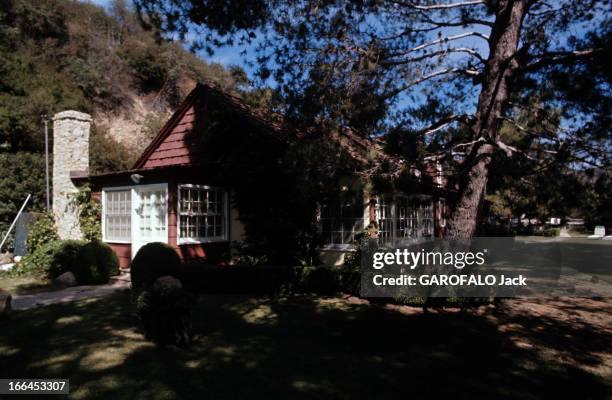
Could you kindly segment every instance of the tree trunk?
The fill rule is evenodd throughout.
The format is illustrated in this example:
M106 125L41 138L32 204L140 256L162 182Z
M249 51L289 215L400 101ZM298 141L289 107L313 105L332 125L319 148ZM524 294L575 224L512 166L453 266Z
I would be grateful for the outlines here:
M495 149L494 144L497 140L499 119L508 101L508 87L514 73L517 69L519 63L516 59L522 21L527 10L527 0L500 0L497 5L496 17L489 41L490 52L482 78L482 89L478 101L474 124L472 128L473 140L484 139L475 145L463 164L463 170L460 182L459 197L449 221L447 236L452 239L469 239L474 235L487 186L491 157Z

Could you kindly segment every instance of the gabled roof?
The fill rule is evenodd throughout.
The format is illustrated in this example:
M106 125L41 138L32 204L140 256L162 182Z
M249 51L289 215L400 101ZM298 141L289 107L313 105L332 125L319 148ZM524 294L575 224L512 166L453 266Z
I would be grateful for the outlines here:
M198 83L196 86L183 101L161 129L157 135L142 153L131 169L139 169L143 167L147 160L155 150L172 132L172 130L190 108L195 105L197 100L204 97L210 100L215 100L221 104L225 105L253 124L262 128L266 132L278 139L284 141L288 141L295 137L297 132L289 128L283 123L281 118L276 114L266 114L261 110L255 109L247 105L239 98L216 88L211 84Z
M286 122L282 115L265 111L251 107L239 98L219 89L208 83L199 83L185 99L140 156L131 170L136 171L144 168L147 161L164 140L169 136L188 110L192 108L200 98L204 98L208 101L214 101L227 107L254 125L263 128L262 131L280 141L289 143L308 138L315 138L322 134L314 129L307 132L298 130ZM406 162L398 157L387 154L384 149L384 143L379 140L369 138L349 128L340 128L329 135L360 167L366 173L374 171L382 163L386 163L389 168L387 174L391 177L397 176L400 172L406 169ZM419 172L411 168L410 173L418 177Z

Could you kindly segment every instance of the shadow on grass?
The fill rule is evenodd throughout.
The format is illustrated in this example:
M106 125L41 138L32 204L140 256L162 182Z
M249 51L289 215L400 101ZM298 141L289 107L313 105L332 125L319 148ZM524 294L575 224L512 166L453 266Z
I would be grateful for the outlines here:
M0 273L0 289L4 290L14 295L22 295L39 293L60 290L66 288L64 286L53 283L52 281L40 278L30 277L9 277Z
M609 395L609 388L603 378L560 360L549 360L534 349L519 347L512 338L518 335L529 335L542 347L565 347L581 361L594 364L604 362L595 356L612 339L609 334L578 325L557 324L538 315L502 313L505 325L516 328L505 333L498 327L499 316L459 312L405 315L378 307L353 305L335 298L302 297L276 300L231 296L201 296L195 311L195 327L199 335L190 349L158 348L145 341L135 327L127 292L109 298L41 308L15 314L12 319L0 322L0 369L2 377L65 377L71 379L71 397L104 399L241 398L328 399L454 398L487 399L558 399L562 398L603 399Z

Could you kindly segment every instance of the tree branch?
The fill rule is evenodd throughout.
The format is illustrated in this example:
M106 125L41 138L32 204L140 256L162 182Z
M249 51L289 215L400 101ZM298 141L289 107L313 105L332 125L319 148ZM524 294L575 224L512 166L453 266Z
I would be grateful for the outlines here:
M533 71L548 66L561 64L578 60L591 58L598 53L602 52L604 48L592 48L590 49L580 50L569 52L552 52L533 57L534 58L539 59L521 68L525 71Z
M397 4L403 6L414 9L421 10L441 10L454 8L459 7L463 7L476 5L481 4L485 4L485 0L470 0L472 1L467 1L455 3L441 4L423 5L419 5L414 3L402 1L391 1L391 3Z
M390 66L394 66L401 65L422 60L440 55L447 55L451 53L466 53L478 59L481 63L485 63L484 57L479 54L476 50L469 48L450 48L431 53L425 54L421 56L414 57L398 60L393 60L385 61L381 62L381 65Z
M404 54L405 54L423 49L438 44L442 43L446 43L450 41L457 40L467 37L471 36L475 36L483 39L488 41L489 37L479 32L473 31L471 32L467 32L452 36L437 39L433 41L419 45L408 50Z
M529 155L525 152L520 150L513 146L508 145L501 141L502 140L497 140L495 144L503 151L505 152L508 157L512 157L513 153L517 153L521 154L528 159L534 161L539 161L539 160Z
M438 131L442 129L452 123L452 122L459 121L466 124L470 124L473 120L473 116L465 114L457 115L453 114L443 118L428 127L423 129L418 132L419 135L429 135Z
M463 74L470 76L478 76L481 74L477 70L473 70L457 68L446 68L421 77L405 85L385 94L382 98L385 100L394 97L400 93L408 89L413 86L417 85L423 82L428 80L442 75L454 73Z

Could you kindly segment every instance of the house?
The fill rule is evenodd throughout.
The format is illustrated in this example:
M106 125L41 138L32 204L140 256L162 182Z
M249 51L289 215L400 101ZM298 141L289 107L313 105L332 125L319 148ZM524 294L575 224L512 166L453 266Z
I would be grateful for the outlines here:
M77 124L89 124L87 115L70 111L56 115L55 122L67 126L55 131L54 156L60 177L58 187L89 183L95 196L101 201L103 238L119 256L121 267L128 267L131 259L145 243L164 242L175 248L182 259L205 259L215 262L228 260L234 252L232 243L255 242L266 239L263 252L295 251L288 242L299 242L301 235L295 226L315 226L318 241L316 245L322 262L340 265L360 233L370 226L382 244L392 244L424 237L442 236L444 232L447 196L439 166L428 166L425 171L420 171L385 153L381 141L364 137L349 129L340 129L326 136L292 129L277 115L269 115L249 107L239 99L208 85L199 84L186 98L130 170L89 176L81 157L87 150L81 136L76 141L70 131L84 132ZM333 176L327 181L311 178L305 164L318 158L316 166L327 166ZM325 152L316 146L332 142L331 151ZM62 208L55 213L70 213L60 200ZM305 188L314 183L317 191Z

